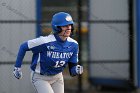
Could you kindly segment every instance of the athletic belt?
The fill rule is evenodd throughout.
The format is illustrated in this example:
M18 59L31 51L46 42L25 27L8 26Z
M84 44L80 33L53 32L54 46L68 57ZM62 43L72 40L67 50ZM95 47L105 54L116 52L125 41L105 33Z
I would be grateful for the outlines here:
M57 74L52 74L44 73L40 73L40 75L44 75L51 76L55 76Z

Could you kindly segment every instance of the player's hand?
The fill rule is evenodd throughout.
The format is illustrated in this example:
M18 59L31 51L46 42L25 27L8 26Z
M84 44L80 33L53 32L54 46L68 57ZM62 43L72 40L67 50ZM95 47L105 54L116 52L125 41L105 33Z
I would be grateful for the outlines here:
M76 70L77 75L78 74L82 74L83 72L83 66L77 65L75 70Z
M22 77L22 75L21 68L15 67L13 72L14 76L18 79L21 79Z
M83 66L77 65L78 66L74 66L71 70L71 76L75 76L83 73Z

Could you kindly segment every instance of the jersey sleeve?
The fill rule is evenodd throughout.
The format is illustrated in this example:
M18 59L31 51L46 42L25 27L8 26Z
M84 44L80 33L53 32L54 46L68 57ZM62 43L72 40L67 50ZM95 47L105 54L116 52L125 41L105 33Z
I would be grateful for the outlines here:
M23 43L24 44L21 44L19 49L16 61L15 66L16 67L21 67L23 59L26 53L26 51L32 51L34 53L38 53L42 51L44 48L45 50L45 45L43 45L43 42L41 37L39 38L33 39Z
M78 58L79 48L78 44L76 44L74 50L72 57L69 59L69 62L76 63L79 61Z
M16 61L15 66L16 67L21 67L22 61L26 53L26 51L30 51L29 50L27 42L25 42L21 44L19 49Z
M46 47L44 41L43 42L43 37L41 37L31 40L28 41L28 46L30 50L34 53L38 53L42 51L45 51Z

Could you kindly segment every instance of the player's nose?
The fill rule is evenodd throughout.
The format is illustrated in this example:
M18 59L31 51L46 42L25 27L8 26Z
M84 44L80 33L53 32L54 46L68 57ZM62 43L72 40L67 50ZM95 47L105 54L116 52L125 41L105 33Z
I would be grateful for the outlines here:
M71 29L71 25L67 25L67 27L66 25L67 29Z

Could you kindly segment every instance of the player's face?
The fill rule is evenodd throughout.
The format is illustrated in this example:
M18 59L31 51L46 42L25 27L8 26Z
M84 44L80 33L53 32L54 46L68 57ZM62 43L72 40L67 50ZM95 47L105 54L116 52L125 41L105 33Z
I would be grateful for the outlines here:
M61 32L59 35L66 37L69 37L71 33L72 26L71 25L67 25L65 26L61 26L62 31Z

